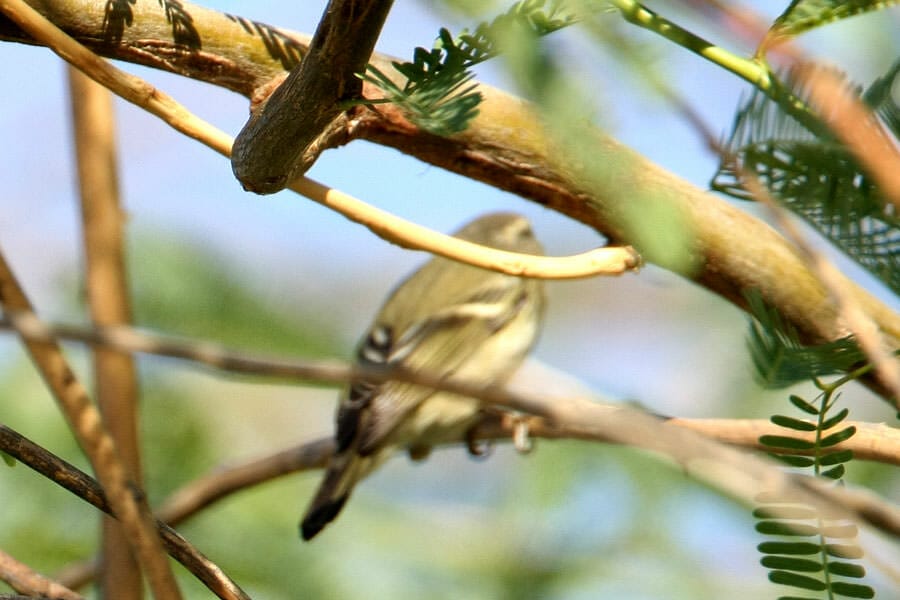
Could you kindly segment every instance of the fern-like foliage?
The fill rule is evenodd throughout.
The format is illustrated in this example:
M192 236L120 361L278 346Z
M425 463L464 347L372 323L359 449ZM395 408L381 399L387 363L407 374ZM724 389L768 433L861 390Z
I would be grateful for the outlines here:
M782 429L783 433L760 436L759 443L774 457L802 476L821 477L839 483L853 454L851 450L835 448L856 434L855 426L843 424L849 415L848 408L835 411L839 388L867 371L866 357L851 337L815 346L804 346L793 328L776 310L765 303L757 290L744 294L752 317L748 341L757 377L767 387L781 387L804 380L813 380L821 392L812 403L797 395L789 396L790 403L804 418L780 414L771 417L771 421ZM864 566L850 561L862 558L862 550L853 542L858 532L854 524L819 513L817 509L774 494L763 494L757 499L760 504L753 514L757 520L756 531L777 538L760 544L761 564L769 570L771 582L825 595L820 597L874 598L874 589L856 581L865 575ZM844 375L830 384L821 383L820 377L834 374ZM778 600L816 600L808 596L781 596Z
M900 139L900 106L896 101L897 95L893 93L895 82L900 72L900 60L897 60L885 75L875 80L863 95L864 102L872 108L895 138Z
M473 82L472 67L498 55L498 39L511 27L522 28L537 37L543 36L575 23L578 17L565 0L522 0L489 23L480 23L473 32L465 30L456 38L446 29L442 28L432 48L416 47L412 62L392 62L394 68L406 78L405 84L399 85L390 77L370 64L362 78L382 90L387 100L400 106L410 120L419 127L437 135L450 135L464 130L476 115L482 98Z
M766 388L782 388L800 382L828 375L845 374L866 364L866 357L852 336L817 345L803 345L795 328L775 309L765 303L757 289L745 294L752 320L747 341L757 380Z
M769 569L769 581L806 591L824 593L824 597L874 598L874 589L857 581L865 576L865 568L854 560L862 558L863 552L855 542L858 533L855 525L820 513L816 508L768 494L759 497L760 505L753 513L757 520L756 531L776 539L758 544L762 565ZM841 425L850 412L845 408L834 414L830 414L838 397L835 387L825 387L816 402L809 402L798 396L790 396L791 404L812 419L807 420L785 415L774 415L771 420L785 430L784 435L763 435L759 441L771 454L801 474L827 478L839 483L845 472L845 464L853 458L852 450L836 450L835 446L851 438L856 432L855 427ZM781 596L778 600L816 600L807 596Z
M794 0L788 7L776 20L771 32L781 35L794 35L836 21L896 4L898 0Z
M738 112L726 148L726 157L712 181L712 188L737 198L752 199L741 183L741 171L753 172L773 196L782 202L785 207L801 216L821 233L895 292L900 294L900 216L876 184L861 167L848 149L824 130L812 131L791 117L781 105L757 90L750 95ZM861 96L885 122L897 140L900 135L900 111L890 90L897 78L900 67L900 61ZM806 97L805 91L788 77L786 85L800 98Z

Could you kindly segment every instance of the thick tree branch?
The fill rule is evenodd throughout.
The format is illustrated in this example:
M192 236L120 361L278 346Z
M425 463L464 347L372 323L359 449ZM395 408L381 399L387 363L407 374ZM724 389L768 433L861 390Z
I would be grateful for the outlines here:
M532 256L490 248L441 234L389 214L341 192L302 176L290 184L290 189L326 206L365 226L378 235L403 247L420 249L487 269L521 276L552 279L577 278L600 274L617 275L639 266L641 260L632 248L601 248L569 257ZM174 128L226 156L230 156L232 141L228 135L198 118L173 99L139 78L121 72L57 28L21 0L2 0L0 6L38 38L43 40L62 57L119 95L159 117Z
M432 164L517 194L576 219L617 241L630 240L617 215L623 206L639 206L652 199L683 215L692 229L697 268L688 275L694 281L744 307L743 290L756 287L810 341L832 340L847 333L825 291L786 242L765 224L715 196L678 178L608 137L587 127L584 134L594 138L595 163L608 166L589 189L557 162L540 123L527 103L493 88L479 86L484 99L478 116L464 134L442 139L418 130L387 104L376 110L356 108L349 111L342 131L335 133L330 142L333 146L360 138L390 146ZM131 27L123 27L118 45L109 48L95 43L103 37L102 15L97 16L98 3L83 0L33 1L33 5L102 54L130 60L123 48L133 46L153 55L154 50L140 40L153 39L159 47L157 66L249 94L285 71L278 61L273 60L257 30L234 26L243 21L183 2L184 13L189 14L202 43L192 63L190 48L182 48L183 57L171 65L161 58L175 55L172 28L162 11L147 1ZM900 316L853 284L847 287L894 345L900 344ZM230 78L226 84L205 56L219 56L230 65L240 64L240 68L227 73L247 75L243 87ZM0 20L0 36L24 42L30 38ZM374 55L372 61L384 73L394 73L388 57ZM372 90L364 89L364 96L377 101ZM293 35L269 28L286 37Z
M288 31L242 17L216 11L187 2L167 3L172 10L167 13L165 6L155 1L125 2L102 2L94 0L32 0L28 3L63 30L100 55L144 65L200 80L232 90L248 97L274 77L296 66L307 51L311 36ZM41 44L5 16L0 16L0 39L33 44Z
M112 516L113 511L100 485L85 473L6 426L0 423L0 448L23 464L36 471L100 510ZM173 529L161 522L156 521L155 527L167 552L206 585L216 596L225 600L249 600L248 596L213 563L195 548Z
M235 140L232 157L232 167L235 175L246 190L261 193L272 193L282 190L291 181L305 174L315 161L324 147L317 140L329 131L336 118L346 110L346 104L361 99L362 81L357 75L364 72L393 0L330 0L321 19L308 51L301 63L293 69L284 82L257 108Z

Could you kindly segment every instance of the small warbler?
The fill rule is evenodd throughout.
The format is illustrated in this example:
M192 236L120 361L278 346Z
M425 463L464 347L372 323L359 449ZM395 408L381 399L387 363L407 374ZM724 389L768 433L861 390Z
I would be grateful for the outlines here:
M493 272L436 256L398 285L390 295L358 347L356 358L360 364L397 366L486 386L503 383L519 366L536 341L543 314L542 282ZM481 404L475 399L401 382L377 383L358 381L348 386L341 395L336 418L336 449L321 484L301 522L302 537L308 541L339 514L356 484L397 450L405 447L413 458L424 458L437 440L463 439L481 416ZM474 220L454 234L458 238L499 249L535 255L543 254L526 218L512 213L493 213Z

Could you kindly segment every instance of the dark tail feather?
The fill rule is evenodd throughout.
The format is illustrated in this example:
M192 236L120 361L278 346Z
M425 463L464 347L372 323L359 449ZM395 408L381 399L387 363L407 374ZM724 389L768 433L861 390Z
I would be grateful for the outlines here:
M356 483L372 470L377 463L371 457L361 457L352 450L346 453L335 455L327 470L324 478L301 522L300 528L303 539L308 541L318 533L329 523L335 519L347 501Z
M300 526L302 538L306 541L310 540L316 535L329 523L334 520L348 499L348 494L332 500L324 504L311 506L306 515L303 519Z

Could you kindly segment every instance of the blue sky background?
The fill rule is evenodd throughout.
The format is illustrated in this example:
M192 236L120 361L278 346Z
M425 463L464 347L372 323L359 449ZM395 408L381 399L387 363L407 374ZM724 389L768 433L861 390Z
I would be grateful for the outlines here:
M207 247L229 262L236 276L254 282L276 304L289 307L294 302L321 306L321 318L340 323L347 353L394 282L426 257L390 246L357 225L293 193L262 197L243 192L232 176L229 162L125 102L116 102L120 141L121 182L132 235L165 235ZM651 267L621 278L551 284L547 327L536 353L538 359L576 375L605 394L639 401L658 411L687 416L765 416L768 397L754 388L743 343L746 322L739 310L668 272ZM0 244L41 312L49 318L81 319L57 293L80 266L79 231L64 64L44 49L4 43L0 82L4 100L0 118L0 175L5 183L0 203ZM513 196L424 164L390 149L358 141L325 153L308 175L387 210L447 232L478 214L496 209L520 211L530 216L549 254L572 254L600 244L600 237L584 227ZM596 55L589 67L603 126L614 136L693 183L705 188L717 164L694 132L664 101L654 98L610 56ZM891 10L852 20L803 37L802 44L811 53L831 59L866 85L900 54L898 10ZM745 84L694 56L635 28L628 33L655 48L660 68L716 131L726 132ZM152 82L207 120L235 135L247 118L247 101L227 90L131 65L118 65ZM448 18L429 11L425 2L399 1L389 17L377 50L408 58L414 45L428 46ZM300 31L312 31L325 2L230 2L209 0L207 6ZM701 494L671 509L684 512L686 524L704 517L704 527L729 531L728 507L711 513L709 496ZM610 499L603 509L626 511L630 499L619 472L606 475ZM883 406L858 389L847 396L859 398L864 410L856 418L887 419ZM487 83L509 86L497 65L487 65L478 73ZM0 362L20 357L12 340L0 336ZM783 6L777 2L758 2L753 7L773 18ZM710 39L740 53L752 51L709 31ZM324 408L319 427L327 429L330 409ZM670 3L655 3L663 11L671 15ZM691 544L690 526L685 525L685 539ZM417 478L433 477L419 469ZM747 562L742 554L733 563Z

